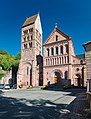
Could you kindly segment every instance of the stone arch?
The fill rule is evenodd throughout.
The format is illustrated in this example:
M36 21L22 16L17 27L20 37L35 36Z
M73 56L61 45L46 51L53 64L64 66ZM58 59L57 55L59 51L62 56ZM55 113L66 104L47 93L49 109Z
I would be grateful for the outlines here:
M22 78L23 82L23 85L26 86L32 85L32 64L29 62L25 62L23 65L22 70L23 68L23 80Z
M74 86L82 86L82 78L80 73L76 73L74 76Z
M50 74L51 78L51 83L56 85L60 85L61 84L61 80L63 76L63 74L61 70L57 69L54 70L50 73L51 75Z

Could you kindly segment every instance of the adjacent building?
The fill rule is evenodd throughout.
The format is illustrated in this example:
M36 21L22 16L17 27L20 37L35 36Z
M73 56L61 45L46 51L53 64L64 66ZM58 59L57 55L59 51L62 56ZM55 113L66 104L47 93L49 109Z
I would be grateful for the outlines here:
M85 48L85 53L86 65L87 75L86 73L87 77L87 98L90 104L90 110L91 108L91 41L90 41L86 43L82 46Z

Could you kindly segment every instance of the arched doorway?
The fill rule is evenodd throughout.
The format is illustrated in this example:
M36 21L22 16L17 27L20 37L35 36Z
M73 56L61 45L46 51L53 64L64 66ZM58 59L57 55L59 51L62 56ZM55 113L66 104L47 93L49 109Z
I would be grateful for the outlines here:
M54 79L54 84L59 85L60 85L60 82L61 76L59 72L55 71L54 74L55 72Z
M81 86L81 75L80 74L76 74L74 80L74 86Z

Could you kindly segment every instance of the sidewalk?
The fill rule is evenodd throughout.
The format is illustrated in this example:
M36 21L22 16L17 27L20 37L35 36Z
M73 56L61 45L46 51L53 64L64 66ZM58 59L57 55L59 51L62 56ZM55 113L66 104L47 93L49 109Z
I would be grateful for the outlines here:
M76 95L77 97L67 108L68 112L66 114L64 113L60 115L59 119L91 119L91 117L87 117L86 112L86 111L84 110L89 109L89 105L86 98L86 93L84 92L82 93L80 93Z

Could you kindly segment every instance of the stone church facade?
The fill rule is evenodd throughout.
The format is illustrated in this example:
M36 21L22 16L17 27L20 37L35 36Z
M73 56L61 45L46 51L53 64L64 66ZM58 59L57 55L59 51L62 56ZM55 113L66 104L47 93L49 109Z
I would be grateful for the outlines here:
M36 15L28 18L27 18L24 23L22 27L21 34L21 58L17 75L17 88L21 87L25 87L25 88L30 85L34 86L49 85L53 84L60 85L66 85L66 84L78 86L86 86L85 65L85 60L83 59L77 58L75 53L74 51L74 47L72 42L72 38L60 30L56 25L54 29L48 38L43 45L44 47L44 55L42 58L42 28L39 14Z
M67 85L82 86L86 86L86 75L85 61L83 57L83 59L77 58L75 52L74 53L74 48L72 40L72 38L63 32L59 29L58 30L57 24L54 29L50 35L47 39L44 44L44 53L43 72L43 77L44 85L49 85L53 84L60 85Z

